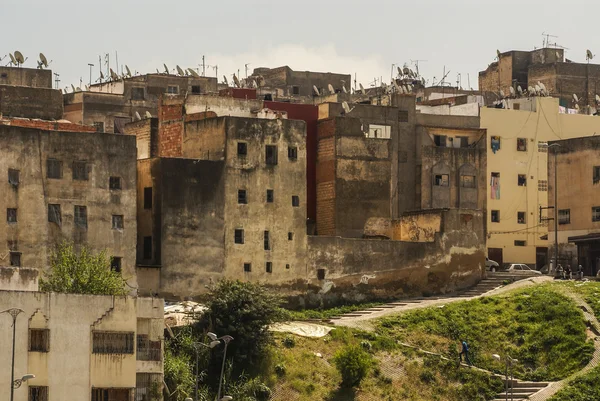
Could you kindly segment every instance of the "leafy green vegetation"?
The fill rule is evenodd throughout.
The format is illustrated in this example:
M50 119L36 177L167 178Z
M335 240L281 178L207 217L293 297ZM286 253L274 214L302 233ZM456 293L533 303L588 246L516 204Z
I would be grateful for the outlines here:
M39 281L41 291L48 292L102 295L125 295L127 291L126 282L119 272L112 271L110 260L106 251L95 253L86 246L79 246L77 250L73 243L63 242L52 251L50 258L50 268Z
M578 282L570 281L570 282L561 283L566 286L573 291L582 295L584 299L591 307L596 317L599 318L600 316L600 282L589 281L585 282Z
M595 401L600 400L600 366L594 369L574 380L549 400L552 401Z
M327 309L309 309L298 311L289 311L289 320L298 320L296 321L315 319L326 320L332 317L344 314L375 307L382 305L382 303L371 302L367 303L362 303L347 305L345 305Z
M368 374L373 364L372 356L361 348L355 345L350 345L338 351L333 360L336 367L340 373L342 378L342 386L349 387L358 386L361 382Z
M476 366L499 373L504 372L504 365L492 358L492 354L508 355L519 360L514 367L515 377L530 380L557 380L566 377L585 366L591 358L593 351L593 343L587 340L585 323L581 312L571 300L553 290L550 286L537 286L503 296L478 298L470 301L451 303L444 306L417 310L400 315L381 319L377 325L377 331L380 335L446 355L454 360L458 360L457 349L461 340L465 340L469 343L472 361Z

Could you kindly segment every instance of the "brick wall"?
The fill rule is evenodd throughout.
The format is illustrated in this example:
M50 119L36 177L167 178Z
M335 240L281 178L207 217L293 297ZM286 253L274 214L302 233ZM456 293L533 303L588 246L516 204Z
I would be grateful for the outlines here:
M39 129L47 131L79 132L84 132L91 133L96 132L95 127L86 125L53 121L49 121L33 119L34 120L26 119L0 119L0 124L14 126Z
M182 157L182 145L184 126L184 106L185 98L177 96L172 98L172 96L165 98L161 96L158 107L159 122L158 135L158 157Z
M336 200L335 175L335 139L336 119L322 120L318 123L317 134L318 139L317 152L316 183L316 202L317 206L316 211L317 233L319 235L333 236L336 234L335 209Z

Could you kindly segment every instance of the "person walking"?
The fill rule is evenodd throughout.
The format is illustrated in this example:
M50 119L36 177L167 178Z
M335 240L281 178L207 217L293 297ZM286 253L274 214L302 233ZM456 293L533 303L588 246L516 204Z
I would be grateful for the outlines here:
M466 340L462 340L461 345L461 351L459 354L459 363L463 362L462 361L462 357L463 355L465 356L465 360L468 364L470 367L472 364L472 363L469 357L469 348L467 343Z

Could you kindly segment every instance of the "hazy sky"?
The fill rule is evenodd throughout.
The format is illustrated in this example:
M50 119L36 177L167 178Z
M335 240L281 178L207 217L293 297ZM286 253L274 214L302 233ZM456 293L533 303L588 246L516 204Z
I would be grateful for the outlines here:
M244 64L250 63L250 67L288 65L293 69L357 74L358 80L366 86L377 76L389 83L392 63L403 64L420 58L420 71L429 81L442 79L444 66L449 73L446 81L457 82L457 73L461 73L463 87L477 88L477 73L494 60L497 50L528 50L541 46L543 31L559 37L549 39L567 48L566 57L575 61L585 61L585 49L589 48L600 57L600 42L597 35L600 0L559 0L440 0L386 1L330 0L270 1L266 0L174 1L53 0L47 1L1 0L2 36L0 43L0 58L19 49L28 59L24 66L33 67L40 51L53 61L50 69L60 74L60 87L89 82L89 63L94 63L92 81L99 77L98 56L109 52L111 67L115 68L115 50L120 65L128 64L132 71L153 72L165 62L172 70L177 64L185 68L198 66L204 54L208 65L218 65L219 81L225 73L228 78L239 69L244 77ZM206 75L215 76L214 68L207 68Z

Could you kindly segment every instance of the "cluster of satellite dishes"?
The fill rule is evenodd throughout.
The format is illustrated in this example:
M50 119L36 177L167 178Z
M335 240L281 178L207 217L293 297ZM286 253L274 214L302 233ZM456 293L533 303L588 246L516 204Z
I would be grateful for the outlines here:
M255 76L251 76L240 80L234 72L233 77L233 84L235 88L262 88L265 84L265 78L261 75ZM227 77L223 74L223 82L226 86L230 86Z
M537 84L528 86L527 90L523 90L521 86L519 85L516 90L512 87L509 88L509 93L508 95L501 89L498 96L502 99L529 96L549 96L550 92L542 82L538 81Z
M321 96L325 95L325 90L321 90L321 92L314 84L313 87L313 92L315 96ZM332 84L328 84L328 88L327 89L329 93L329 94L333 95L333 94L337 93L335 89ZM348 93L348 91L345 86L345 81L340 81L342 82L341 91L344 93ZM361 87L362 89L362 85L361 83Z
M19 67L25 63L28 58L24 56L21 52L17 50L13 53L8 54L10 61L5 65L10 66L15 66ZM46 68L53 62L51 61L49 62L43 53L39 53L39 59L37 62L37 68L42 69ZM5 58L4 57L0 57L0 61Z
M134 121L138 121L142 120L142 118L140 114L136 111L134 115ZM145 113L144 119L148 119L152 118L151 112L147 111Z

